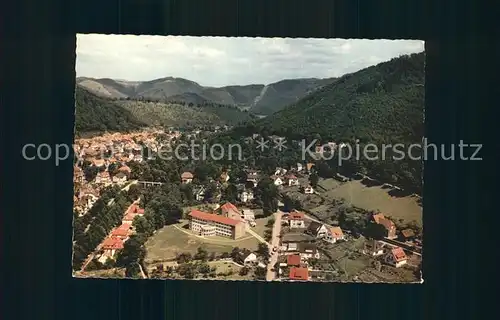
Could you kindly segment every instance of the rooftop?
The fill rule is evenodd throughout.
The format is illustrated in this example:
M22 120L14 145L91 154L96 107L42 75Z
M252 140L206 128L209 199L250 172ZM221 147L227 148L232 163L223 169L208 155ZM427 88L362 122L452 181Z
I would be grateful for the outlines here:
M290 270L289 278L293 280L308 280L309 276L309 272L307 268L299 267L291 267Z
M235 226L242 222L239 221L234 219L233 219L221 216L216 214L212 214L204 212L198 210L194 210L188 215L192 217L203 220L217 222L222 224Z

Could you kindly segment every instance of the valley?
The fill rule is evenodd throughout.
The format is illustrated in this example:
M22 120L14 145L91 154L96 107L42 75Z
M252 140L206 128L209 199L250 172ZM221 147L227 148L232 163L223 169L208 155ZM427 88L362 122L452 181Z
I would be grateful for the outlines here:
M406 158L395 160L390 149L387 158L345 157L347 149L356 146L420 143L424 134L425 52L410 54L393 54L391 59L331 78L289 78L266 84L237 85L237 81L226 81L231 85L210 87L185 78L168 76L148 81L133 81L105 78L78 77L75 91L75 119L73 273L75 277L107 276L140 279L179 279L210 280L420 283L423 244L422 161ZM193 50L179 42L171 42L186 55L193 51L216 64L216 57L226 57L223 51L204 47ZM268 67L275 66L276 52L292 54L293 50L274 39L266 48L257 47L255 56L264 55L262 49L271 50ZM328 46L325 56L338 57L351 46L337 46L336 56ZM243 70L245 59L239 57L240 66ZM226 152L235 149L235 157ZM318 53L319 45L311 48Z

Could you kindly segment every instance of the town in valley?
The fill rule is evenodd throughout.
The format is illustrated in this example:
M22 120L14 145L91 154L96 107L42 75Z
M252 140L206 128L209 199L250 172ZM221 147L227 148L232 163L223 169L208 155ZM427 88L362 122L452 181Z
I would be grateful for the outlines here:
M132 83L113 75L105 79L86 75L77 79L76 98L76 128L74 145L73 276L83 278L117 278L313 282L422 283L423 234L422 230L421 163L381 161L345 161L341 166L337 160L348 144L386 138L385 134L411 142L419 139L422 117L409 124L407 119L423 113L423 89L414 83L423 80L423 47L416 47L348 73L321 78L276 81L281 85L204 86L176 77ZM239 157L220 156L194 157L189 147L194 142L199 145L238 146ZM395 117L386 115L385 100L400 99L402 107ZM312 155L304 156L303 147L313 143ZM360 121L345 120L345 115L354 116L358 112ZM330 114L324 113L333 104L341 107ZM344 49L356 46L346 40L342 43ZM166 159L164 149L172 156Z

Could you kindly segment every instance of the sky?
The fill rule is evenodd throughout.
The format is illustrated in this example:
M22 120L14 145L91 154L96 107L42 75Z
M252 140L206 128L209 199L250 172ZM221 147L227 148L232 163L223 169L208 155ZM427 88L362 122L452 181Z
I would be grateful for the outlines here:
M219 87L229 85L268 84L285 79L302 78L323 78L338 77L344 74L354 72L404 54L410 54L424 51L424 41L414 40L394 40L278 38L218 37L111 35L89 34L77 34L77 44L76 73L78 77L107 78L134 81L146 81L166 77L179 77L194 81L204 86Z

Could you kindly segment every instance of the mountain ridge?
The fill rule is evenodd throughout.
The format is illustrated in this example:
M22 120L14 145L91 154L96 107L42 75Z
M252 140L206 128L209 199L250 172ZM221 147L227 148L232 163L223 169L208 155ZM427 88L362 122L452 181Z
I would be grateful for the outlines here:
M213 87L203 86L191 80L175 77L166 77L145 81L129 81L104 78L77 77L76 81L77 85L85 88L98 95L109 98L122 99L147 99L166 102L173 101L192 103L213 103L236 106L244 110L248 110L254 113L268 115L280 110L286 106L297 101L301 98L327 84L334 82L336 78L327 78L323 79L313 78L286 79L269 84L230 85L221 87Z
M409 146L421 143L424 136L425 52L416 54L404 55L341 77L332 83L267 117L251 122L240 128L234 128L230 135L236 139L242 136L250 136L255 133L284 136L288 141L305 139L309 142L316 140L317 144L324 144L332 141L338 143L344 142L354 146L358 141L361 148L369 144L377 146L378 152L377 159L371 160L366 156L359 159L345 159L340 166L337 158L323 161L330 168L322 172L363 172L381 181L395 184L420 194L422 190L422 173L423 163L408 156L410 152ZM384 146L395 146L400 143L406 148L403 159L397 160L392 156L400 158L401 154L393 149L386 150ZM301 159L290 159L291 164ZM416 149L412 156L420 155Z

